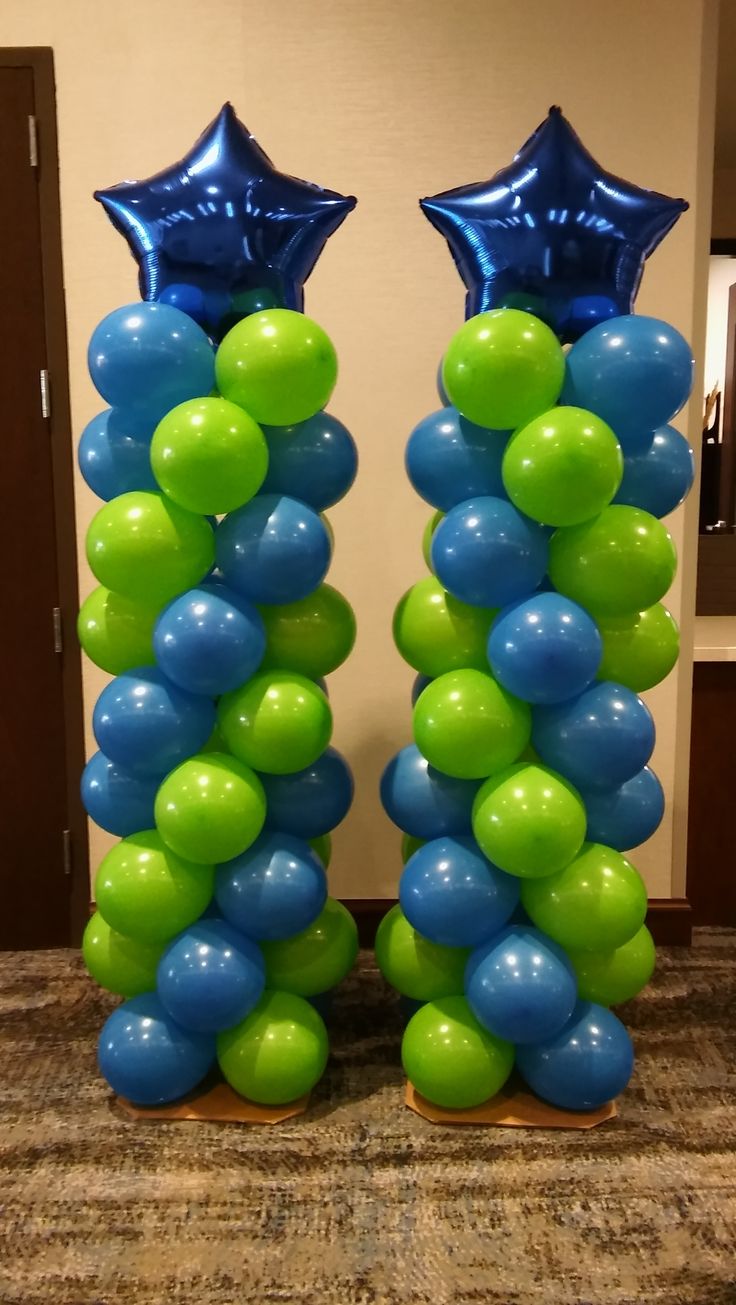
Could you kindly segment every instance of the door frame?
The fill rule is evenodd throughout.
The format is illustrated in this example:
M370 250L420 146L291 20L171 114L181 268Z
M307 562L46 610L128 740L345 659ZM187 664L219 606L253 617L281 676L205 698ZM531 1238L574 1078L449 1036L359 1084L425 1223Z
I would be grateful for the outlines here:
M76 618L79 607L73 449L69 391L68 353L63 268L54 57L52 47L0 48L0 68L22 67L32 69L38 150L37 175L44 307L45 363L50 378L51 410L48 422L51 453L58 588L62 638L61 666L65 748L67 826L70 832L69 934L72 942L79 943L89 912L89 857L87 819L81 800L79 782L85 759L81 657L76 632Z

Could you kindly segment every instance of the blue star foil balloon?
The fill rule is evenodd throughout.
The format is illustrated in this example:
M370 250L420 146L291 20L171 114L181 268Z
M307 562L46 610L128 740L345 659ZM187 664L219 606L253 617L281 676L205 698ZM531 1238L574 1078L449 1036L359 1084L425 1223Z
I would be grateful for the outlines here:
M145 181L125 182L95 193L117 230L125 237L138 264L141 298L163 301L188 313L218 339L243 316L277 305L302 310L304 285L327 240L353 208L357 200L278 172L227 102L183 159Z
M500 170L489 181L466 185L419 201L424 214L446 240L467 290L466 317L497 307L524 308L546 321L564 342L575 340L600 321L631 312L647 258L673 226L688 203L631 184L602 169L590 155L559 108L555 106L508 166Z

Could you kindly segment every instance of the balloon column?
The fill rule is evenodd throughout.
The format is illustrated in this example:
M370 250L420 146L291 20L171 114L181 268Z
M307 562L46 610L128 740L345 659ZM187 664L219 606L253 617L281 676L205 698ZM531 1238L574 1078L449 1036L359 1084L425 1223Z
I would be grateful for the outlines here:
M324 511L348 492L357 468L356 446L342 422L324 411L338 377L335 351L325 331L299 311L302 284L328 235L355 203L277 173L227 105L184 161L147 182L124 184L100 196L140 260L145 301L113 310L95 329L89 347L90 378L109 407L88 425L78 446L82 474L104 503L88 528L86 557L98 584L79 612L79 638L90 660L113 677L94 707L93 726L98 748L81 779L85 807L96 824L121 838L97 869L94 913L82 944L88 969L100 985L125 998L100 1033L99 1065L112 1088L140 1104L166 1103L195 1088L216 1063L235 1090L258 1104L287 1103L309 1091L322 1074L328 1054L327 1032L317 1006L353 965L357 947L356 924L328 892L329 831L343 819L352 801L352 779L347 762L331 745L332 717L324 679L349 655L356 631L348 601L325 581L333 540Z
M469 290L469 318L450 342L441 369L442 408L419 423L407 442L406 467L412 486L435 509L424 537L430 575L412 587L395 610L394 637L400 654L416 672L412 743L389 762L380 785L384 810L405 835L400 901L380 925L375 949L383 973L415 1010L404 1032L403 1063L417 1090L437 1105L460 1108L479 1104L502 1088L514 1065L533 1092L558 1108L597 1108L625 1088L634 1066L630 1037L610 1008L636 995L652 974L655 949L644 922L648 897L641 876L625 854L653 834L663 815L662 787L648 764L656 740L652 715L638 694L665 678L678 656L678 629L662 602L676 571L674 543L661 519L682 501L693 479L692 451L670 422L687 400L692 382L691 350L673 326L630 312L645 258L684 206L603 173L556 109L513 163L490 182L422 201L426 214L447 237Z

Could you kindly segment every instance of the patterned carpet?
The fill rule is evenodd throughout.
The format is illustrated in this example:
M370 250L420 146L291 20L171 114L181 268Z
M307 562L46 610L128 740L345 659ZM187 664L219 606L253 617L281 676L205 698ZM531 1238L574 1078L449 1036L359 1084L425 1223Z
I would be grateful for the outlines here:
M638 1071L614 1122L587 1133L444 1127L428 1124L402 1106L398 1010L367 956L341 995L332 1028L333 1058L308 1115L270 1129L208 1124L136 1124L121 1114L94 1070L94 1037L113 1001L94 989L73 952L0 955L0 1301L5 1305L197 1305L517 1305L718 1305L736 1302L736 1156L736 934L704 930L692 950L663 950L653 987L625 1012L638 1049Z

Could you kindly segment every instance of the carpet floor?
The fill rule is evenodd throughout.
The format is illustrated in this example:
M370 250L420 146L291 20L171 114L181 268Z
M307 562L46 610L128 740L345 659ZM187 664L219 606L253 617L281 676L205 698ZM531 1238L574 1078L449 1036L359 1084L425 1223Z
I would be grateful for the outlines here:
M398 1051L401 1025L396 1004L367 953L339 996L332 1025L332 1060L306 1115L270 1128L196 1123L136 1123L122 1114L95 1070L94 1040L114 1000L95 989L74 952L0 954L0 1300L3 1305L433 1305L729 1305L736 1303L736 933L701 931L692 949L662 949L654 982L624 1013L638 1048L637 1070L615 1120L587 1133L431 1125L404 1107Z

